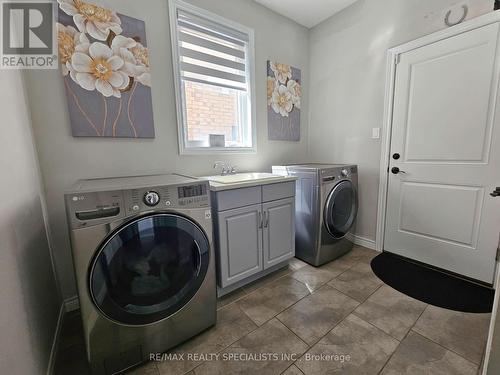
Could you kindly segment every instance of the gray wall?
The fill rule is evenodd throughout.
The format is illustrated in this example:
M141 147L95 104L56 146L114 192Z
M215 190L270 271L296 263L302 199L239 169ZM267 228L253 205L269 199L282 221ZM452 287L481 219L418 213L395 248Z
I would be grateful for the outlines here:
M71 137L63 83L58 71L33 71L26 76L33 120L33 124L47 196L48 209L54 243L54 256L64 298L72 297L76 292L63 203L63 191L78 179L177 171L198 175L212 173L211 168L215 160L230 160L241 170L270 170L272 163L299 162L305 160L307 151L308 105L306 96L302 105L302 138L298 143L267 141L266 100L266 59L272 59L288 63L302 69L304 92L308 92L308 30L284 18L249 0L194 0L190 2L255 29L258 150L254 155L178 156L176 120L167 0L136 1L132 0L97 1L122 13L145 21L149 48L151 52L153 105L156 136L155 140L89 139Z
M0 331L2 335L0 342L0 368L11 374L20 375L46 373L59 310L59 293L52 268L51 259L44 222L37 162L34 150L30 124L21 77L20 71L0 71L0 111L2 115L2 145L0 149L0 195L2 199L2 207L0 213L0 298L2 302L0 310Z
M492 11L493 0L361 0L312 29L310 33L310 109L309 155L311 160L355 163L359 165L360 205L356 234L375 241L380 155L380 140L371 139L372 127L382 127L384 99L386 56L387 49L446 27L443 21L446 11L450 6L468 3L470 8L468 18Z

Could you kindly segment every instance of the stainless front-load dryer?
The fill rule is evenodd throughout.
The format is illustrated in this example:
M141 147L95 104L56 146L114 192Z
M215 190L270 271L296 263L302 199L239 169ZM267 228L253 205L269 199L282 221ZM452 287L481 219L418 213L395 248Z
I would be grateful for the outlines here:
M87 180L80 181L65 197L80 304L88 359L94 373L113 374L148 359L150 354L163 352L215 324L216 320L216 291L210 199L208 182L179 175L160 175L139 177Z
M301 259L315 266L321 265L341 256L351 250L353 245L348 233L354 234L354 230L358 207L357 179L357 166L353 165L331 164L318 164L312 163L283 166L273 166L273 173L298 177L296 184L296 257Z

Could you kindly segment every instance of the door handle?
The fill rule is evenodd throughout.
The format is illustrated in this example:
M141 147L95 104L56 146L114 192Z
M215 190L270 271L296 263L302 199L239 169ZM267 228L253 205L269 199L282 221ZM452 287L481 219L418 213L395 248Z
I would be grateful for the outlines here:
M264 228L267 228L269 223L269 216L267 211L264 211Z
M394 174L398 174L400 173L405 174L406 172L401 170L397 167L392 167L391 172Z
M263 225L262 212L259 211L258 216L258 225L259 229L263 228Z
M500 196L500 187L496 187L496 189L492 192L489 194L493 197L497 197Z

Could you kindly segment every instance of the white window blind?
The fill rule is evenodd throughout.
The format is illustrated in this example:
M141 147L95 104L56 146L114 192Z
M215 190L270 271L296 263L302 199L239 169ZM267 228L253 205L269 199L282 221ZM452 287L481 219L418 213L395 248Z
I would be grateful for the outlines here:
M182 80L208 84L243 91L248 91L248 68L247 59L249 39L249 35L242 32L190 13L182 9L177 9L178 50L180 63L180 74Z
M254 68L254 31L250 28L211 12L180 0L169 0L169 10L177 117L178 121L179 153L184 154L234 152L255 152L256 148L255 97Z

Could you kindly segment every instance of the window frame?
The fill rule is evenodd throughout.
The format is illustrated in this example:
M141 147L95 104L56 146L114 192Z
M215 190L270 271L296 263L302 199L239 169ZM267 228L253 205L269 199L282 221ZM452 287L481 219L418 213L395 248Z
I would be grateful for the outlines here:
M257 149L256 99L255 90L255 54L254 31L253 29L230 20L206 10L192 5L181 0L169 0L169 14L171 41L171 45L176 106L177 124L179 155L208 154L245 153L256 153ZM181 77L179 50L179 39L177 23L177 10L180 9L195 15L234 29L248 35L249 39L246 60L246 77L248 84L248 96L250 103L249 113L250 119L248 126L251 126L252 143L252 147L189 147L187 139L187 125L185 115L186 111L185 104L185 94Z

